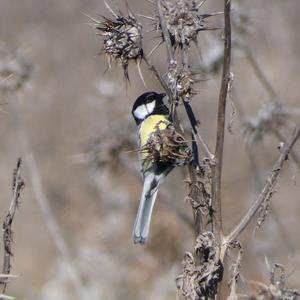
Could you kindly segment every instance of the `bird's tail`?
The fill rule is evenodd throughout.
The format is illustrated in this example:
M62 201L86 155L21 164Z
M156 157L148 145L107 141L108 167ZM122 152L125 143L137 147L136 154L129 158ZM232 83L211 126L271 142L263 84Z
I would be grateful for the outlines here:
M155 201L157 196L158 190L159 185L161 180L160 176L155 175L152 173L145 175L143 189L139 207L136 218L133 230L133 237L134 243L144 244L147 241L149 233L151 218L152 213Z

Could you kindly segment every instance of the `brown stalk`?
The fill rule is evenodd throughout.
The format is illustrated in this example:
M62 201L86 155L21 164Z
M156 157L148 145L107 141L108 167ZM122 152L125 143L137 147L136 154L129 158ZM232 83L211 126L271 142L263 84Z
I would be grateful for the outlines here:
M151 72L152 72L159 82L164 89L169 95L169 89L168 85L165 82L162 77L157 70L151 63L146 56L143 56L143 59L146 64Z
M166 45L168 60L168 61L170 65L174 60L174 53L171 42L170 37L165 21L163 14L161 0L157 0L157 5L160 22L165 44Z
M225 0L224 3L224 20L225 24L224 49L224 55L223 70L220 93L219 96L218 114L217 121L217 135L215 153L215 163L212 167L213 174L212 183L212 194L214 214L213 225L214 223L214 232L222 235L222 226L221 203L221 185L222 167L224 147L225 124L226 102L229 87L231 78L230 73L231 51L231 22L230 17L231 1Z
M268 177L263 188L263 189L257 199L253 203L239 223L225 239L227 243L234 241L240 235L250 222L253 218L255 214L264 201L269 197L273 190L277 182L284 163L287 160L291 150L295 143L299 137L300 133L300 126L297 126L294 130L290 138L285 146L284 146L278 159L274 165L272 171Z
M0 285L2 294L5 293L11 268L11 258L13 255L12 250L13 236L12 225L15 215L16 211L20 204L20 200L21 192L24 187L24 182L21 176L22 161L20 157L17 161L17 165L14 171L13 182L13 195L11 203L7 214L3 223L3 234L4 252L2 272L0 280Z

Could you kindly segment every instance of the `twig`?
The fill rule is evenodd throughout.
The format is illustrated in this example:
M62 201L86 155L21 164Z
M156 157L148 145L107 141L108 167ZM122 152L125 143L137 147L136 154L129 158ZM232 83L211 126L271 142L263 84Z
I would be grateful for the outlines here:
M239 223L225 239L229 243L233 241L237 238L250 222L261 205L270 195L274 188L277 182L284 163L288 158L288 156L297 139L299 138L300 132L300 126L296 127L291 136L291 137L287 143L283 148L281 153L277 161L273 167L271 174L268 177L265 183L263 190L246 213Z
M189 102L185 100L187 99L183 99L186 112L189 118L194 135L195 136L197 140L197 144L200 148L201 145L205 153L205 156L208 157L211 162L214 162L214 156L209 148L209 147L199 132L199 126ZM184 71L188 71L189 67L188 62L188 46L184 43L183 42L182 61L183 69Z
M168 85L167 85L162 77L157 70L150 62L146 56L143 56L143 59L146 64L151 72L152 72L159 82L166 92L169 94L169 89Z
M169 65L170 65L173 63L174 59L174 52L172 46L170 36L167 27L165 23L165 19L164 18L162 9L161 0L157 0L157 5L159 17L161 28L163 35L164 40L166 45L167 53Z
M13 255L12 250L13 234L12 227L12 223L14 219L15 213L20 204L20 198L21 192L24 187L24 182L21 176L22 161L20 157L17 161L17 165L14 171L13 176L13 183L12 187L13 191L13 195L11 203L7 214L3 223L3 234L4 252L2 272L0 279L1 292L4 294L6 290L8 277L11 270L11 258Z
M230 293L230 294L227 299L228 300L236 300L238 299L237 292L237 283L238 279L240 276L241 261L242 261L243 250L242 245L238 242L237 242L232 245L232 248L238 248L238 252L237 257L235 263L231 266L232 268L231 277L229 281Z
M222 166L224 146L225 122L226 105L226 101L230 82L231 78L230 73L231 49L231 22L230 17L231 1L224 0L224 20L225 24L224 51L224 58L222 79L220 92L219 97L217 129L217 135L215 153L215 165L213 165L212 192L213 205L215 216L213 220L215 228L214 230L220 234L222 234L222 226L221 203L221 184Z
M297 154L292 148L290 154L292 159L293 159L299 170L300 170L300 159ZM284 144L286 142L284 137L280 132L278 129L274 129L273 132L274 136L278 139L279 142L283 142Z

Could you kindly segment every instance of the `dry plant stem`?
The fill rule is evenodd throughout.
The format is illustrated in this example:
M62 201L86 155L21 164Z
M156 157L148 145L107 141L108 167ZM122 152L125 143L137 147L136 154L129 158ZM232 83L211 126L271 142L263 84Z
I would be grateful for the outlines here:
M168 60L169 64L171 64L174 60L174 53L171 42L169 33L166 25L165 22L162 10L161 1L162 0L157 0L157 5L160 22L165 44L166 45Z
M243 249L241 245L239 243L235 246L239 248L239 250L237 255L236 262L230 267L234 268L232 270L232 276L229 282L230 290L230 294L227 299L228 300L236 300L238 299L237 292L237 283L238 279L240 276L241 260L242 262Z
M222 226L221 203L221 186L222 166L224 146L225 124L226 102L228 91L231 78L230 73L231 51L231 22L230 17L231 1L224 0L224 21L225 25L224 48L224 55L223 70L221 86L219 97L218 113L217 122L217 135L215 153L215 164L212 168L213 173L212 184L212 194L214 214L213 222L214 228L214 232L222 236Z
M24 183L21 177L21 172L22 162L20 157L17 162L16 170L14 170L13 185L13 195L11 203L7 214L3 223L3 235L4 251L2 272L0 280L1 292L4 294L6 290L8 277L11 270L11 257L13 256L12 251L13 236L12 225L14 219L16 210L19 206L20 202L20 198L21 192L24 187Z
M214 159L214 156L209 148L209 147L199 132L199 126L197 125L195 125L195 130L192 125L193 132L197 139L197 142L198 146L202 146L203 151L204 149L205 156L209 158L213 163ZM188 46L184 43L183 44L183 54L182 59L183 69L187 72L189 67L188 62L188 50L189 50Z
M175 61L174 58L174 52L172 46L170 37L165 21L163 14L161 0L157 0L157 7L159 18L160 23L166 48L168 61L169 64L168 69L170 69L170 68ZM177 131L178 129L180 133L181 131L180 124L177 113L176 106L175 102L173 98L173 92L168 86L166 90L167 91L170 99L171 105L171 113L173 122Z
M258 193L262 190L264 183L264 179L260 171L259 170L259 166L257 160L257 158L252 147L247 148L247 152L250 164L251 171L253 175L252 176L254 179L256 192ZM290 253L295 254L295 249L283 225L279 215L277 211L274 207L271 207L271 213L277 226L283 241ZM240 104L239 98L236 94L234 87L233 88L230 93L234 93L234 101L236 106L238 106L239 116L241 122L245 122L245 114ZM292 149L291 154L292 159L293 158L292 154L295 153ZM281 141L286 142L282 139L278 140Z
M15 104L15 99L12 99L11 102L13 106L15 118L17 125L22 152L24 153L24 158L29 174L29 178L36 200L39 205L46 224L54 243L58 250L66 266L72 286L79 299L88 299L88 291L84 287L78 271L75 266L70 253L68 247L58 223L52 211L49 200L44 190L36 161L30 144L26 126L21 113L20 114L19 102Z
M255 181L255 189L258 194L262 189L264 184L264 179L261 174L259 170L258 165L255 154L252 148L249 148L247 152L248 154L252 174ZM284 245L286 245L286 248L291 252L289 253L296 254L295 249L284 227L280 217L277 211L274 207L270 207L270 213L271 213L277 226L283 241Z
M265 183L263 190L246 213L240 222L226 238L226 242L230 243L236 239L243 231L247 226L252 219L259 208L266 198L268 198L279 178L280 173L282 169L283 164L288 158L288 156L292 148L299 137L300 133L300 126L297 126L293 132L291 137L287 143L282 150L280 155Z
M170 94L169 88L157 70L144 55L143 59L146 64L151 72L153 72L154 75L157 79L161 85L168 94Z
M300 159L297 154L292 148L290 153L291 157L296 164L299 170L300 170ZM276 130L273 130L273 133L278 140L280 142L281 142L285 143L286 141L282 134L280 133L278 129L274 129Z
M201 135L198 130L199 130L198 126L196 126L197 130L196 136L199 143L202 147L202 148L204 151L206 157L209 158L210 161L214 162L215 157L213 153L211 151L209 147Z
M261 68L252 53L249 47L243 45L241 47L244 52L246 56L246 57L253 68L257 76L260 80L263 85L268 92L270 97L270 101L273 101L277 96L275 91L272 85L268 79L263 72ZM294 151L293 152L292 150L290 154L296 164L297 164L298 168L300 168L300 159ZM274 130L273 133L278 139L280 141L284 142L285 140L278 130Z
M253 55L251 51L248 47L244 46L242 46L242 50L243 50L245 54L247 59L254 70L257 76L260 80L263 85L268 92L271 99L271 101L276 97L276 93L273 87L261 69L259 65Z

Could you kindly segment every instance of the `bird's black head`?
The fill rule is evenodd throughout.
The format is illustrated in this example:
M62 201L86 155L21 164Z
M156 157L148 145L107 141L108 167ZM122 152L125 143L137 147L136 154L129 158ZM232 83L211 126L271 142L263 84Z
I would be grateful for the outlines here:
M161 93L163 94L159 94L155 92L146 92L137 98L133 106L132 110L132 114L137 124L138 125L149 116L152 115L169 115L169 111L168 107L164 104L163 99L166 95L167 94Z

